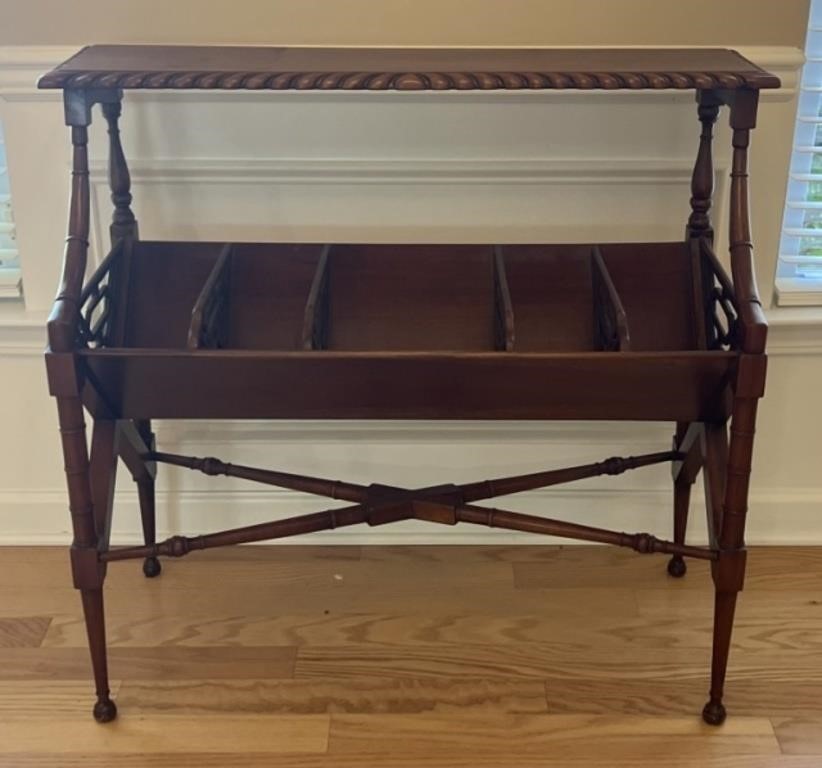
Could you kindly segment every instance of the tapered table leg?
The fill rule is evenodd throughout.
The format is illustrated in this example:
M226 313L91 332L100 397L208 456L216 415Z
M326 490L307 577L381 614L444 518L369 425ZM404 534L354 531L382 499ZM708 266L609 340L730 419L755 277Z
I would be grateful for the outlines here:
M116 706L110 697L108 674L102 587L98 589L82 589L81 591L85 622L95 681L97 700L93 710L93 716L99 723L105 723L114 720L117 714Z
M711 672L711 682L710 697L703 710L703 718L708 724L719 725L723 723L726 717L726 711L722 701L724 690L724 682L726 674L737 596L738 592L725 592L717 590L715 597L714 622L714 633Z

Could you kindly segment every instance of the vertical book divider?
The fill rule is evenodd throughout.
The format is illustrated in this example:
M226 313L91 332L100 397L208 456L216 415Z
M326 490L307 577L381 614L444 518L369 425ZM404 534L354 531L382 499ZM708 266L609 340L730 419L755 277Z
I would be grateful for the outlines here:
M119 347L126 345L127 320L129 309L131 271L136 241L132 238L126 238L117 242L122 244L122 252L119 258L115 259L111 266L111 271L109 279L109 300L113 306L113 313L110 323L109 333L105 343L110 346Z
M310 350L324 349L327 343L328 303L329 299L328 290L328 259L332 247L329 243L323 246L319 257L305 306L301 345L301 349Z
M606 351L630 351L630 333L627 315L598 246L593 246L591 252L591 269L592 281L595 343L598 349Z
M497 350L509 352L514 350L515 334L514 314L505 268L505 262L502 245L494 245L494 273L495 341Z
M187 340L187 349L218 348L225 346L228 334L228 315L231 267L234 244L226 244L221 251L199 295L192 311Z
M712 317L710 313L710 298L713 288L714 280L712 272L708 269L702 250L699 237L690 237L685 241L689 251L690 263L692 275L693 295L693 317L696 345L697 349L704 350L709 348L709 340L712 327Z

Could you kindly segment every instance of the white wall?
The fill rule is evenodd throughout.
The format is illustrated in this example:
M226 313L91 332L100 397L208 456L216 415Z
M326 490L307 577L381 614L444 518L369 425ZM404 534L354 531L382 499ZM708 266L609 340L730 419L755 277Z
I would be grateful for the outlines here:
M640 94L240 94L127 94L122 129L133 178L135 206L143 238L446 241L601 241L680 238L688 210L689 178L698 132L692 93ZM49 48L0 48L0 117L5 125L24 272L25 306L0 305L0 419L6 439L0 441L0 543L68 542L68 521L54 408L46 393L42 328L56 283L64 229L68 170L68 139L58 95L33 90L35 76L71 51ZM576 423L169 423L158 424L159 444L171 450L341 479L419 484L487 478L668 447L672 425ZM822 481L817 436L821 434L822 312L773 309L768 393L762 407L751 502L750 542L822 542ZM774 47L742 51L784 78L785 89L765 95L752 147L753 217L762 294L770 297L795 106L797 49ZM505 506L631 531L642 529L667 535L670 527L670 481L665 466L506 499ZM163 469L160 477L159 534L199 532L324 508L324 500ZM462 527L446 528L410 524L316 535L303 541L374 542L522 540L513 534ZM92 263L104 254L109 212L104 163L106 144L98 114L92 137L93 216ZM121 472L115 515L114 541L137 541L139 528L136 501L127 473ZM728 135L723 125L717 144L718 217L723 215ZM692 540L704 541L704 513L695 509Z

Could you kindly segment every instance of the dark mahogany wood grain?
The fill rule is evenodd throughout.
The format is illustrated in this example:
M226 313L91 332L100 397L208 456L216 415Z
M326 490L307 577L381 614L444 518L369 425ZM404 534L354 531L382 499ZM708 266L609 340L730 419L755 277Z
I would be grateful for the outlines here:
M116 46L94 45L83 50L39 79L40 88L98 88L300 90L437 90L540 89L699 89L776 88L780 81L734 51L723 49L499 49L246 47L147 46Z
M390 350L434 350L493 351L495 347L495 322L494 255L491 246L454 245L387 246L371 245L344 245L333 248L329 256L328 275L328 348L334 350L363 351Z
M728 416L726 393L736 366L736 355L731 352L527 354L496 352L467 353L261 352L233 350L200 350L196 351L100 349L79 353L97 383L106 388L106 397L124 418L143 418L502 419L608 419L716 421ZM87 404L96 411L99 407L91 398Z
M451 525L461 522L598 542L669 556L668 574L684 577L686 556L711 561L715 603L710 693L702 718L715 726L725 719L723 696L735 607L746 569L745 529L757 406L765 387L767 326L756 288L748 200L748 150L761 88L777 87L780 81L730 50L611 50L224 48L148 46L90 46L40 80L40 87L62 87L73 152L68 234L60 286L48 325L47 367L50 393L56 398L73 532L71 561L74 584L81 592L97 695L94 716L103 723L117 716L109 693L102 591L108 561L144 557L144 575L159 576L159 556L182 556L189 551L360 524L381 525L408 519ZM118 130L123 88L303 90L696 89L701 138L692 176L689 217L682 241L597 244L463 245L141 242L131 204L130 177ZM160 452L150 423L154 419L578 419L675 421L672 450L460 485L402 488L377 483L359 485ZM154 479L158 462L347 500L355 506L156 543ZM674 485L673 541L475 505L471 502L670 461ZM88 126L99 103L108 128L113 249L84 284L90 221ZM729 109L733 146L728 225L731 275L726 274L712 244L713 127L723 106ZM108 547L117 457L123 459L138 486L145 545L116 550ZM692 484L704 473L709 546L685 544ZM84 408L94 417L91 451L87 445Z

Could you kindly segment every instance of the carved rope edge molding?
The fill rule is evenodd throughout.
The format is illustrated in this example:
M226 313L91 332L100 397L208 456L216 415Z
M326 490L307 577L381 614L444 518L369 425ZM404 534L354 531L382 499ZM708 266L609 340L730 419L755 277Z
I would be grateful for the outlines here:
M0 99L9 100L36 98L46 100L60 98L59 92L39 90L35 86L36 78L77 52L76 46L0 46ZM732 46L742 55L760 67L777 75L783 83L780 89L767 89L761 93L761 99L782 101L791 98L798 83L797 73L804 60L803 51L791 46ZM595 90L610 92L621 90L625 93L652 93L667 89L683 90L698 87L692 84L679 86L659 83L657 86L637 86L633 88L622 86L573 86L555 87L522 85L518 87L503 87L510 94L542 91L547 93L565 90L576 93ZM403 89L387 85L380 89L375 86L369 89L350 85L344 89L341 85L321 87L309 85L301 87L280 87L279 92L284 96L290 93L305 96L312 91L316 94L331 93L347 90L373 91L387 93L402 91L407 96L413 93L423 94L425 90L409 85ZM440 88L438 93L458 93L463 96L489 90L501 90L499 85L490 85L486 88L474 86ZM677 73L625 73L633 77L659 75L666 78ZM520 77L559 75L563 73L517 73ZM244 90L251 95L255 91L236 85L231 88L227 86L217 90ZM191 90L191 94L203 93L204 86ZM313 77L326 76L330 73L313 73ZM718 76L722 73L706 73L706 77ZM585 76L598 77L600 73L586 73ZM496 77L505 73L484 73ZM611 78L621 73L606 73ZM153 86L171 89L171 85ZM436 92L437 88L429 87L429 92ZM124 76L138 73L117 73ZM301 73L306 78L312 73ZM191 76L204 73L187 73ZM397 78L396 73L387 76ZM171 73L180 76L185 73ZM715 85L712 87L733 87ZM264 90L277 90L269 87ZM437 73L445 76L449 73ZM358 73L347 73L352 76Z
M773 78L765 72L745 74L709 71L688 73L659 71L643 72L388 72L376 73L352 72L166 72L117 71L102 74L91 72L55 72L40 78L39 88L207 89L234 90L438 90L603 89L727 89L773 87Z

